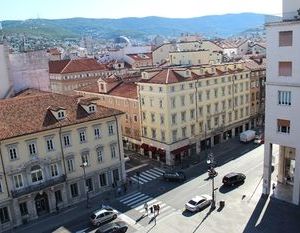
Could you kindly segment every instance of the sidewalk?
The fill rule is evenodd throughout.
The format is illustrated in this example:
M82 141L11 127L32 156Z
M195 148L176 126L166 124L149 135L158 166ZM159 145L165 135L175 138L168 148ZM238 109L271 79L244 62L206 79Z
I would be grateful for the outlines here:
M113 189L100 194L94 197L89 200L89 204L90 208L86 208L86 199L74 205L61 210L59 213L52 213L36 220L8 231L5 233L12 232L16 233L31 232L51 232L68 223L84 215L88 215L94 211L101 208L102 204L109 205L114 200L118 198L123 195L127 195L136 191L137 189L136 185L132 184L133 185L128 185L127 191L126 193L122 192L121 196L117 194L116 189L114 191Z

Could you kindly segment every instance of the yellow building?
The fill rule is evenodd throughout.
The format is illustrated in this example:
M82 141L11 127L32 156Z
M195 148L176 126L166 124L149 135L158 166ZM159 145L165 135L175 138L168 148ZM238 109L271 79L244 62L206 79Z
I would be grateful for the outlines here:
M123 149L120 131L120 120L121 112L95 104L92 100L44 92L21 96L6 100L0 101L0 154L1 158L0 179L0 193L1 229L8 229L47 214L98 194L111 188L112 184L121 184L125 178Z
M196 66L188 68L169 68L158 70L150 70L142 74L142 80L137 83L141 111L142 143L141 147L144 154L172 165L181 162L185 156L197 153L212 145L220 143L230 137L237 135L241 132L252 127L249 123L250 119L250 70L245 67L244 62L237 62L219 65L210 65Z

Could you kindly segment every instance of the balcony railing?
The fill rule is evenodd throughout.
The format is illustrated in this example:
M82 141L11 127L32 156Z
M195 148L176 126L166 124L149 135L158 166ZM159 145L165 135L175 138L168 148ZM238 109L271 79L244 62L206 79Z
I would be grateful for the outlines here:
M57 184L65 182L66 178L66 176L64 175L57 177L40 183L29 186L16 190L12 190L11 193L13 198L16 198L21 196L24 195L34 192L39 191L47 187L57 185Z

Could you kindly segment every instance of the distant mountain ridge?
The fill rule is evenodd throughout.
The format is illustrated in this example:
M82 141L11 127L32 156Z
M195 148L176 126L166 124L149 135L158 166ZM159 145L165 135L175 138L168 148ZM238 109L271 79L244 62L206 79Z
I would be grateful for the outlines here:
M31 19L22 21L18 20L14 20L2 21L3 30L5 34L19 33L28 34L35 36L41 35L46 37L59 38L74 37L89 36L87 35L103 38L113 38L121 35L139 38L149 35L177 36L183 33L199 33L208 37L227 37L255 28L262 28L265 20L265 15L252 13L242 13L240 14L232 14L205 16L190 18L166 18L153 16L149 17L137 18L132 17L128 18L114 19L99 19L81 18L59 19L47 20L49 19Z

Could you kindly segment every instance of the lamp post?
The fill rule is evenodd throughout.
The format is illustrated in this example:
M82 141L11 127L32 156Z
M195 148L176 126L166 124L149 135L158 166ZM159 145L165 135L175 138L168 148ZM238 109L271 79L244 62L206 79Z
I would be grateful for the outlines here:
M83 162L82 165L79 166L83 169L84 179L84 186L86 193L87 202L86 203L86 207L89 208L89 195L88 191L89 192L86 182L87 181L86 178L86 172L85 170L87 166L87 162Z
M214 179L215 175L214 174L216 173L214 169L215 164L214 157L213 153L210 153L207 158L207 164L209 167L208 173L212 173L213 174L212 177L212 198L211 209L215 209L215 194Z

